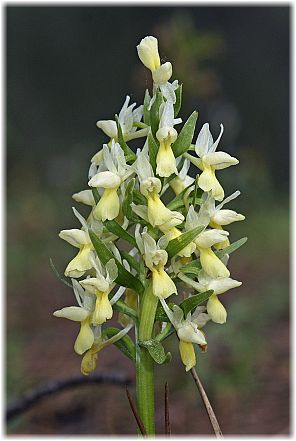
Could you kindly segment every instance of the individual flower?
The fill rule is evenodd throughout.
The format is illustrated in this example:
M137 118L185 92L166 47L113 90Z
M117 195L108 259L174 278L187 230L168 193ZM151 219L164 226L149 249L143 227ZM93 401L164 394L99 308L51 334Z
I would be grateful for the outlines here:
M59 237L69 243L73 246L80 249L78 253L69 263L66 268L64 273L67 277L78 278L84 275L86 271L90 270L93 267L89 259L91 251L93 250L93 246L90 238L88 232L88 226L86 220L79 214L77 210L73 207L73 211L76 217L78 218L82 225L82 229L76 229L63 230L59 233Z
M195 146L195 151L199 158L195 158L187 153L186 157L199 168L202 172L198 180L198 184L201 189L206 192L211 191L214 199L220 201L224 198L224 191L221 185L215 175L216 170L224 169L232 165L236 165L239 161L235 158L224 152L216 152L217 147L221 138L224 129L222 124L220 125L221 129L220 133L215 143L209 129L209 124L207 123L203 125L203 126L197 138Z
M172 66L170 62L167 62L161 65L158 49L158 42L156 38L152 36L148 36L143 39L137 47L139 57L143 64L151 71L153 80L156 87L160 89L163 96L166 100L171 100L174 104L176 100L175 90L179 87L178 82L176 80L172 83L168 82L172 75ZM153 103L155 99L156 95L155 94L150 103L150 108Z
M219 295L224 293L231 289L238 287L243 283L233 279L229 277L221 278L213 278L208 275L205 271L201 270L198 274L198 282L194 281L182 273L178 273L178 277L184 282L195 289L199 292L204 292L210 290L214 291L212 295L209 299L207 303L207 311L208 315L213 322L217 323L222 324L226 322L227 314L226 310L218 298Z
M95 328L96 333L93 344L90 348L85 354L82 360L81 365L81 374L88 375L94 371L96 367L97 362L98 354L102 349L115 343L127 334L133 326L133 324L129 324L124 328L119 331L119 332L109 339L105 339L102 335L101 330L101 325Z
M168 100L160 106L160 118L159 127L156 133L156 137L160 143L158 151L156 158L156 163L157 165L156 172L159 176L164 177L168 177L173 173L177 174L176 160L172 148L172 144L176 141L178 134L176 130L174 129L174 125L183 121L179 118L180 119L174 119L174 107L172 101Z
M170 277L166 272L164 266L166 265L168 258L168 254L162 247L166 246L168 242L162 237L157 244L154 239L147 233L147 228L145 228L141 235L139 231L140 227L138 223L135 233L137 244L142 254L146 265L152 271L152 287L153 293L156 297L164 299L177 292L176 286Z
M96 271L96 277L90 277L80 281L81 286L87 290L91 294L95 295L96 300L95 303L95 308L91 319L93 325L99 325L103 323L112 318L113 313L112 306L109 300L109 294L115 285L114 282L118 275L118 270L114 259L109 260L105 267L105 271L103 268L98 259L91 258L92 264Z
M91 327L91 321L92 313L94 305L93 297L84 291L76 280L72 279L73 288L77 301L80 306L72 306L63 308L54 312L53 315L57 317L65 318L73 321L80 322L80 331L77 337L74 346L75 353L82 354L91 347L94 341L94 336L93 331Z
M139 138L147 135L149 129L148 127L144 127L137 131L137 124L140 124L143 114L143 107L142 105L135 109L136 103L129 105L130 99L128 95L118 115L118 121L120 125L122 132L124 140L127 141ZM99 128L112 140L118 141L118 133L116 121L112 120L101 120L96 123L98 128ZM100 152L99 152L92 158L92 162L99 164L102 158Z
M217 256L214 252L211 247L217 243L224 241L228 237L229 233L223 230L215 229L211 229L209 230L205 230L200 233L193 242L195 243L196 247L199 252L200 260L202 268L213 278L222 278L229 277L230 273L224 264ZM199 216L195 211L193 206L190 206L186 219L185 228L187 231L197 226L202 225L202 221L207 219L207 214L204 212Z
M179 212L169 210L163 203L160 198L159 194L161 190L161 181L157 178L155 178L146 151L142 150L142 152L138 153L137 159L133 165L133 168L139 177L140 183L140 192L147 198L147 215L149 223L153 226L159 227L165 224L176 225L181 224L185 217Z
M171 310L163 299L160 299L162 305L170 321L176 330L179 338L179 350L182 361L187 371L193 368L196 364L196 357L193 345L193 343L200 345L202 347L207 345L204 333L199 329L208 321L208 317L204 317L199 321L198 317L203 311L198 311L192 319L190 312L184 320L183 311L178 305L173 305L173 311Z
M124 153L119 144L112 140L111 150L107 145L103 145L103 157L104 163L100 166L102 170L103 166L106 170L100 171L92 177L88 183L89 186L104 189L103 193L99 201L93 211L93 214L95 218L102 221L115 219L119 215L120 205L120 200L117 191L121 183L129 177L133 172L131 168L126 163Z

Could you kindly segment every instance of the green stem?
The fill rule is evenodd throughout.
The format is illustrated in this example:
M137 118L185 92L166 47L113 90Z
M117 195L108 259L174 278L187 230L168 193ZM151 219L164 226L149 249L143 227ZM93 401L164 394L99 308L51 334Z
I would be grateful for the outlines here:
M147 349L137 344L136 361L136 379L137 399L138 411L148 435L155 435L154 397L154 361L151 357ZM140 320L138 330L138 342L144 341L153 338L153 331L155 314L158 302L158 298L153 295L152 284L150 281L141 299L140 312Z

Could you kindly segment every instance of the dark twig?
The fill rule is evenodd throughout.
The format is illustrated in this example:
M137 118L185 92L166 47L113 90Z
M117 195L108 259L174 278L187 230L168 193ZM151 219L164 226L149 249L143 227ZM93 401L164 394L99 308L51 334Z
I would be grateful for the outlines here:
M124 375L120 375L112 373L99 373L88 376L77 376L70 378L52 381L42 384L35 389L28 392L20 398L9 404L7 408L6 415L7 421L15 417L28 409L33 405L40 401L40 400L58 392L68 389L89 384L112 384L122 386L128 384L132 381Z
M191 371L192 376L195 382L203 401L205 407L209 417L212 427L217 438L223 437L222 432L212 407L200 380L194 368L192 368Z
M168 384L166 381L165 386L165 434L169 436L171 435L171 431L170 420L169 412L168 395Z
M142 435L147 436L147 432L146 431L143 423L136 409L136 407L128 390L127 385L126 388L126 394L132 411L136 421L139 429L142 434Z

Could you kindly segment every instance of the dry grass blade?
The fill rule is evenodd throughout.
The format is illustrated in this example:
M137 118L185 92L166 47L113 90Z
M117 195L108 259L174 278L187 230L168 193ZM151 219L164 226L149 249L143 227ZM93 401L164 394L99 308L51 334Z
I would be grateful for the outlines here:
M127 387L126 388L126 394L132 411L136 421L139 429L143 436L147 436L147 432L146 431L143 423L137 411L130 394Z
M217 438L219 438L223 437L218 421L205 391L199 378L194 368L192 368L191 371L192 376L200 393L211 423L212 427Z
M166 381L165 386L165 434L169 436L171 435L171 430L169 412L168 395L168 384Z

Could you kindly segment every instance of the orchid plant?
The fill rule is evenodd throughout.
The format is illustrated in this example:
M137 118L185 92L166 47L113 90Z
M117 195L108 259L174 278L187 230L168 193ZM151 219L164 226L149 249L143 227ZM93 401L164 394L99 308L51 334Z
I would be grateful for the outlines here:
M177 340L180 357L187 372L196 365L199 352L205 352L207 348L205 326L210 321L220 324L226 323L227 313L219 297L223 294L241 285L239 281L232 279L228 267L229 255L245 242L246 237L230 244L229 233L223 228L233 222L242 221L244 216L222 206L240 195L239 190L224 199L224 189L215 174L221 170L239 163L237 159L222 151L217 151L223 132L223 125L215 142L207 123L203 125L195 141L194 134L198 113L193 111L181 129L182 118L178 117L181 108L182 87L177 80L171 82L172 68L171 62L161 63L156 37L148 36L143 39L137 47L139 58L152 73L153 91L146 90L143 105L136 107L127 96L122 108L113 120L98 120L97 125L108 138L99 151L92 157L88 177L88 188L72 195L74 200L89 207L89 214L85 219L76 208L72 208L82 227L60 231L60 237L80 250L66 267L65 273L78 304L54 312L54 316L79 322L80 328L74 347L75 352L82 356L81 371L85 376L95 371L100 351L113 344L136 365L137 410L148 435L155 434L154 399L154 371L156 365L171 362L171 355L165 351L166 339L173 334ZM138 145L136 151L127 144L131 140Z

